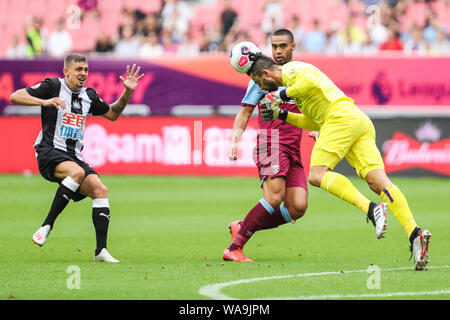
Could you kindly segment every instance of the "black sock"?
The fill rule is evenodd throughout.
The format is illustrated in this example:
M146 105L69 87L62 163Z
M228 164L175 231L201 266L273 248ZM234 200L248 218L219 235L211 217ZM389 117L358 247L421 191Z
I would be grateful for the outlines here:
M109 207L93 207L92 212L92 218L95 229L96 235L96 256L102 249L107 247L107 235L109 223L110 213Z
M413 240L420 234L421 230L420 228L416 227L411 234L409 240L412 245Z
M57 190L49 212L45 220L41 226L49 225L52 229L55 221L59 214L62 212L74 195L74 192L62 184L61 184Z

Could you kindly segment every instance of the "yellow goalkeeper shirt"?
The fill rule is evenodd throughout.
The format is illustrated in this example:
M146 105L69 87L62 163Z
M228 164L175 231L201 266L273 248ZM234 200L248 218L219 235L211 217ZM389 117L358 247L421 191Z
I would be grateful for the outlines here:
M346 96L326 75L313 65L304 62L294 61L284 65L282 69L282 78L283 86L288 87L286 94L293 99L302 113L320 128L323 124L328 113L336 103L343 101L349 101L354 103L354 100Z

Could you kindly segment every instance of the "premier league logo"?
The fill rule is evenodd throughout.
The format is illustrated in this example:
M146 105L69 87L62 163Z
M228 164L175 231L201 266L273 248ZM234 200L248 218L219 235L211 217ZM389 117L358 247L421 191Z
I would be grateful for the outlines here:
M392 87L390 83L387 78L387 75L383 72L379 72L373 82L371 88L371 92L373 97L376 101L378 104L383 105L388 103L392 96Z

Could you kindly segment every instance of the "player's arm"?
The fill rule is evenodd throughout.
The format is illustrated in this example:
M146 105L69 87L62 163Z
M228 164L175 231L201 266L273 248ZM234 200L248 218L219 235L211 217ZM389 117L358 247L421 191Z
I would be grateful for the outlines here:
M306 74L301 76L297 76L289 87L285 89L280 92L280 98L285 101L287 101L293 98L297 98L301 96L305 92L310 91L318 87L318 79L312 74Z
M292 99L291 97L286 94L287 88L279 92L273 92L267 93L263 99L261 100L261 104L265 105L265 107L261 109L261 114L264 121L270 121L278 119L300 128L312 131L317 131L320 129L318 125L308 117L306 115L297 113L290 112L287 110L279 108L279 105L284 101L288 101Z
M237 160L237 146L240 139L245 130L249 120L250 119L256 105L258 105L261 98L264 94L257 84L252 80L250 80L247 89L246 93L241 102L242 107L235 119L233 126L233 131L230 146L228 151L228 155L230 160Z
M45 79L44 81L32 87L30 87L19 89L12 93L10 97L10 101L15 104L27 106L39 106L60 108L66 109L66 105L64 101L57 97L52 97L53 90L55 89L55 82L58 80L52 79Z
M237 151L238 143L242 135L245 130L249 120L253 112L255 106L243 106L236 116L234 121L231 141L228 154L230 160L237 160Z
M287 114L286 115L285 121L290 124L299 128L300 128L312 131L319 131L319 126L308 117L306 115L302 114L295 113L284 110Z
M299 128L308 130L313 131L319 131L320 127L306 115L292 112L284 109L280 109L277 105L272 105L272 107L266 107L260 111L264 121L270 121L278 119L286 122L290 124Z
M111 104L109 110L102 115L107 119L113 121L117 120L120 116L127 105L133 93L137 86L138 82L145 74L140 74L140 66L136 67L134 63L130 71L130 65L127 65L126 72L126 77L119 76L120 79L124 87L124 90L118 99L118 100Z

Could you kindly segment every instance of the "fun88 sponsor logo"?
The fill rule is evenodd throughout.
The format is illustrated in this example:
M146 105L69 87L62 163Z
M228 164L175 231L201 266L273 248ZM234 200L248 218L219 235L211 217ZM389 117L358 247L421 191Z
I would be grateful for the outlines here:
M74 114L69 112L65 112L62 117L62 124L60 128L59 133L60 137L76 140L82 140L85 122L85 116L78 114Z

